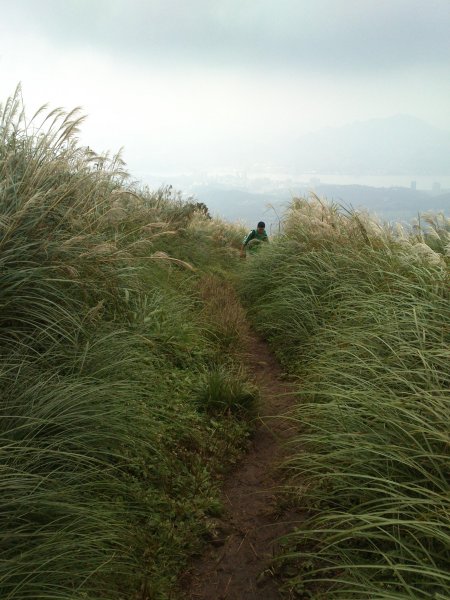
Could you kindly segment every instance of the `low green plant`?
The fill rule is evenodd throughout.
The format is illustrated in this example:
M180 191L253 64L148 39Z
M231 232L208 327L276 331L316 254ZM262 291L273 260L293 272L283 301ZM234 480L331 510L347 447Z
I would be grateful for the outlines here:
M243 372L234 372L222 365L220 366L211 368L204 372L199 379L196 392L196 403L200 411L205 411L212 414L253 414L255 410L255 406L258 396L258 392L256 387L248 382L248 380Z

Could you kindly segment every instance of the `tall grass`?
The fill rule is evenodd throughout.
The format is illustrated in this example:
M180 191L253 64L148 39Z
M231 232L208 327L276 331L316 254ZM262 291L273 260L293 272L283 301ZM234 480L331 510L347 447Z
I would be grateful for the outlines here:
M194 202L184 202L169 187L153 193L130 184L120 157L99 156L78 144L75 133L81 122L77 112L41 111L28 122L17 93L0 108L0 389L0 597L5 600L34 599L167 598L189 553L197 549L206 530L206 516L218 512L217 475L236 454L248 429L241 415L210 415L199 403L199 380L211 364L218 365L220 344L211 333L216 327L214 315L204 311L204 302L198 288L210 249L214 269L219 272L237 260L241 232L229 229L227 242L215 238L218 228ZM221 367L228 376L240 371L229 358Z
M298 424L298 436L294 441L288 466L292 492L300 504L309 507L309 518L286 541L285 556L294 563L296 572L289 585L299 597L357 599L450 598L450 498L449 491L450 323L448 253L450 238L450 223L443 215L429 218L409 233L376 223L364 215L343 211L316 198L293 201L285 226L285 234L248 264L242 287L257 327L268 336L284 364L299 381L299 403L292 417Z

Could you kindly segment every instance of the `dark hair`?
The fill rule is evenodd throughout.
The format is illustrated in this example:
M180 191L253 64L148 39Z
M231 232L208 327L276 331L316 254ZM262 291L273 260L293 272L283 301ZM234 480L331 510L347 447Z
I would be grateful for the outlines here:
M257 228L265 228L265 223L263 221L259 221L261 222L258 222Z

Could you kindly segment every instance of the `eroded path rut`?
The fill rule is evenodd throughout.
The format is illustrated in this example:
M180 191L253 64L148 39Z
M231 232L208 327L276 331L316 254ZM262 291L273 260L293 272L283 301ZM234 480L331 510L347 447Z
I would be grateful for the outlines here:
M278 468L283 458L285 442L293 435L288 420L279 417L290 411L295 403L291 386L281 379L281 368L265 343L254 334L249 334L247 364L257 382L261 392L260 419L249 450L235 470L230 473L224 484L223 497L225 508L223 532L220 539L208 547L205 553L193 566L186 596L191 600L264 600L285 599L287 595L281 595L271 571L272 558L277 552L277 538L295 529L295 524L302 520L302 513L291 509L280 513L275 491L282 485L282 476Z

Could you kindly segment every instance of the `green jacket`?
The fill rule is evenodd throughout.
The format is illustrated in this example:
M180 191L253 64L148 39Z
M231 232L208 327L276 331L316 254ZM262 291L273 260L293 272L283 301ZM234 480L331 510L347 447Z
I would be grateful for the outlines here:
M268 242L268 236L265 230L262 234L258 234L257 230L253 229L249 233L244 239L243 242L244 247L248 247L251 251L256 249L259 245L260 242Z

